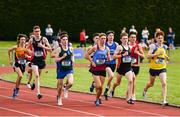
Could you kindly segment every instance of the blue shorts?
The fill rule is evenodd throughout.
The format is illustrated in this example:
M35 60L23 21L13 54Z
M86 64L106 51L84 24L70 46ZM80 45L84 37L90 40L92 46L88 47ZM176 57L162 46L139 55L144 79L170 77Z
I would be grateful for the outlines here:
M65 71L59 70L57 70L57 79L63 79L69 74L73 74L74 71L72 70Z

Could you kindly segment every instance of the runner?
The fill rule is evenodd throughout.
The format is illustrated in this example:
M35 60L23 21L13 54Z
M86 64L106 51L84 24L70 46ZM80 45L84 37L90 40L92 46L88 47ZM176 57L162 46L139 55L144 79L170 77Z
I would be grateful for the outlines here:
M17 78L14 90L13 91L13 98L16 98L18 96L19 92L19 86L21 82L22 76L23 78L23 74L25 71L26 59L28 55L28 53L32 52L26 48L26 44L27 36L23 34L19 34L17 38L17 45L13 46L14 47L9 48L8 52L9 62L11 65L13 64L14 71L16 72L18 76L17 77ZM11 59L13 55L12 54L13 51L15 51L15 61L14 65L12 60L13 59Z
M114 95L115 88L119 85L120 85L120 83L123 75L124 76L126 77L128 81L127 98L127 103L130 104L134 104L134 100L132 100L132 96L133 84L133 75L131 63L130 48L128 44L128 34L126 33L122 33L120 37L121 42L122 44L117 47L114 54L114 59L116 59L121 58L121 62L117 69L117 77L116 81L113 85L112 89L110 93L110 96L113 97Z
M66 86L64 88L64 97L67 98L68 98L68 90L72 87L73 83L73 67L74 59L73 50L72 46L69 46L68 39L68 35L66 34L62 35L61 34L60 40L61 38L61 44L60 42L59 47L52 52L52 56L56 57L55 58L55 60L57 64L57 93L58 93L57 96L57 102L59 106L63 105L62 102L61 94L62 92L64 78L67 77L67 81L68 79Z
M119 44L116 42L114 42L114 31L110 30L106 32L107 36L107 41L105 45L110 49L110 53L111 57L109 62L108 60L106 63L106 72L108 75L107 83L104 93L105 99L108 100L108 92L111 86L111 82L114 76L114 72L116 68L116 60L114 59L113 58L114 53L116 49Z
M154 85L154 82L157 75L158 77L159 75L160 79L162 86L162 92L163 100L162 104L165 106L166 105L168 105L168 103L166 99L167 93L167 85L166 81L167 77L166 72L166 63L169 59L169 58L166 53L167 46L163 44L164 40L164 33L163 31L159 31L155 33L155 38L157 43L153 44L152 43L149 47L148 55L147 56L149 60L150 58L150 68L149 72L150 76L149 82L147 83L145 88L144 89L143 95L145 98L147 94L147 90Z
M94 45L86 54L87 58L90 62L91 63L91 67L90 72L92 73L95 84L97 94L96 95L96 99L95 103L97 107L98 106L101 104L101 100L100 97L102 93L104 81L105 81L106 73L105 68L106 70L106 60L110 61L110 53L109 49L105 46L106 38L106 34L104 33L100 33L99 36L98 44ZM93 58L91 58L91 55L93 52L94 54Z
M32 61L32 69L34 73L35 77L35 80L37 88L37 98L40 99L42 98L42 96L40 92L40 76L43 69L45 68L46 64L45 62L47 51L51 52L51 47L46 37L41 36L41 31L39 26L34 26L33 28L33 32L34 36L29 40L29 47L31 47L31 45L34 53L31 63Z

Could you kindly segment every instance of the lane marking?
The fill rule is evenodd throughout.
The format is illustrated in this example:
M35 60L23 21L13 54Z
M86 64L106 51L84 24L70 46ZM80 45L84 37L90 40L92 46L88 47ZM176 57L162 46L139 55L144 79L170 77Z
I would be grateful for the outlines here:
M80 113L85 114L89 116L91 115L92 116L102 116L97 114L87 112L74 109L67 108L63 107L55 106L48 104L41 103L27 100L19 98L17 98L15 99L21 101L35 104L49 107L58 108L70 111ZM1 95L0 96L1 97L11 99L12 99L12 97ZM27 91L27 93L28 93L28 92Z
M101 106L115 108L122 109L134 112L142 113L156 116L166 116L158 113L153 113L145 111L138 110L134 109L129 109L124 107L114 106L104 104ZM88 102L80 100L73 98L67 98L67 100L72 100L84 103L93 104L90 102ZM57 96L53 96L48 94L43 93L43 95L50 97L56 98L55 97ZM31 94L33 94L35 93L27 91L25 90L20 90L23 92ZM4 89L8 89L8 90L11 88L7 88L1 87L0 88ZM103 116L101 115L95 115L98 116Z
M39 117L38 115L34 115L30 113L23 112L16 110L8 108L2 107L0 105L0 109L7 110L5 111L10 111L18 113L23 114L30 116Z

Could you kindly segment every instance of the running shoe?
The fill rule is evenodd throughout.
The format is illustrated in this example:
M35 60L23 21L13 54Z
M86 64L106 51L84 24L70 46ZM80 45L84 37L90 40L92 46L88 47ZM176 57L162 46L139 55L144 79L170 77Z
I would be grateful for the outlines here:
M41 93L40 95L39 93L37 96L38 99L41 99L42 97Z
M93 81L90 87L90 89L89 87L91 94L94 90L94 81Z
M100 102L98 98L95 102L95 105L98 106L100 105Z
M162 106L168 106L169 104L169 103L165 101L165 102L162 103Z
M19 92L19 88L15 88L13 91L13 98L16 98L18 96Z
M65 87L64 89L64 97L67 98L68 98L68 91Z
M131 99L130 99L126 102L129 104L134 104L135 102Z
M144 90L143 93L143 97L146 98L147 96L147 91Z
M27 88L31 89L31 84L29 83L27 83Z
M110 91L110 97L114 97L114 91Z
M34 90L35 88L35 83L33 82L31 86L31 90Z
M105 100L108 100L108 90L110 89L106 88L104 92Z
M57 104L58 106L62 106L63 104L62 105L62 100L60 96L57 96Z

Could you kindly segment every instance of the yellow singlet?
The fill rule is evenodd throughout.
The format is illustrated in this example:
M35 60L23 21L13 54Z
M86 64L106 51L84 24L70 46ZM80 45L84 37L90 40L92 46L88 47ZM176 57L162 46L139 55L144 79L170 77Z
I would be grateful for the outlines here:
M154 53L154 54L158 54L158 53L162 52L163 54L156 57L151 58L150 63L150 68L152 69L159 70L165 68L166 68L166 61L165 57L166 53L165 49L162 47L157 47L157 49Z

